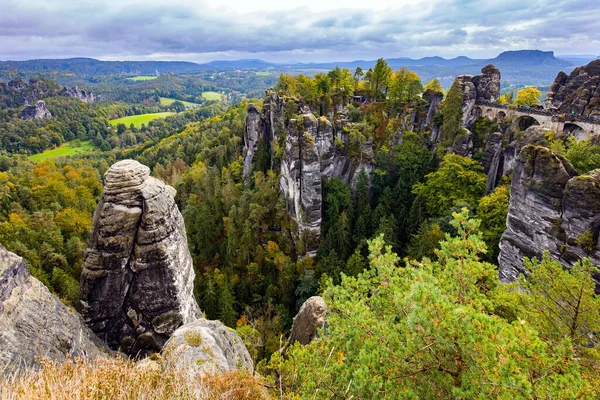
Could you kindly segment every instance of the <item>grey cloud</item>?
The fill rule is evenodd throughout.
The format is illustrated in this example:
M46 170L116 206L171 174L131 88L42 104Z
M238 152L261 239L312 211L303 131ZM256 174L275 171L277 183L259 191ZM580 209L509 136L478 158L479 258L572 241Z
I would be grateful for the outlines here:
M166 3L149 0L142 6L128 0L107 2L105 8L92 1L55 0L51 2L30 0L26 3L9 0L0 16L0 59L18 58L81 56L104 57L124 54L143 57L157 53L180 54L240 54L257 53L269 55L292 52L323 55L344 52L360 55L380 52L380 56L410 55L424 51L461 54L462 45L483 53L492 48L505 48L521 43L534 47L550 43L566 50L571 49L570 44L575 36L581 44L588 38L590 43L597 43L595 36L600 28L597 12L600 6L593 1L550 0L543 2L528 2L513 0L501 2L474 2L470 0L434 0L424 11L414 7L380 11L356 10L340 10L328 13L314 13L305 7L289 11L260 11L243 14L221 11L177 1ZM507 29L523 23L519 29Z

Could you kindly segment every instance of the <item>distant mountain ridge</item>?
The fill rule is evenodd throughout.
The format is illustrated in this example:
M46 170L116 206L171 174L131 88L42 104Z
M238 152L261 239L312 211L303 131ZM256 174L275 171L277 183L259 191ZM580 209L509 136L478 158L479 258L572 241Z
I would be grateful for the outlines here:
M226 60L217 60L202 64L179 61L102 61L89 58L72 58L70 59L47 59L23 61L0 61L0 70L43 71L60 71L89 76L119 74L153 75L157 73L187 73L201 70L214 69L226 70L251 69L261 70L272 69L279 71L329 70L337 66L353 70L359 67L366 69L375 66L376 60L358 60L347 62L301 63L273 63L258 59ZM424 81L439 77L446 86L450 85L455 76L466 74L478 74L484 65L493 64L501 70L503 82L518 85L550 85L560 70L569 73L577 64L577 57L566 60L555 57L553 51L528 50L506 51L491 59L474 59L464 56L448 59L437 56L414 59L403 57L385 59L393 69L407 67L420 75ZM581 58L582 63L586 58Z

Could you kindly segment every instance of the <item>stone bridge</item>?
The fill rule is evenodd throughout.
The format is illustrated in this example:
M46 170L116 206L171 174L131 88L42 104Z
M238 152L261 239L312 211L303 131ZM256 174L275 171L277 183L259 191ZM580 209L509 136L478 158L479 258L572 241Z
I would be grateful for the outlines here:
M522 131L533 125L537 125L552 130L557 133L569 133L574 135L577 140L583 140L596 135L600 135L600 120L585 117L562 115L548 110L523 107L510 107L501 104L488 102L477 102L474 107L472 112L475 118L481 116L499 122L505 121L506 118L512 121L512 129Z

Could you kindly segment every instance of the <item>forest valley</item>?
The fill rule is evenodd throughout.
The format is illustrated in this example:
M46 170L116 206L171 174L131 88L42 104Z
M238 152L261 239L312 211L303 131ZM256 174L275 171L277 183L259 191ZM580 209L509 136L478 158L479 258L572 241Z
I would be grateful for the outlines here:
M183 215L196 276L194 292L202 313L238 331L259 371L286 398L492 398L596 398L600 381L595 333L600 330L591 262L582 259L570 272L549 257L525 262L530 277L511 284L501 284L497 269L500 239L506 228L511 178L506 175L486 194L487 176L481 163L488 136L507 128L504 122L478 117L473 124L473 156L467 158L451 150L456 138L462 134L462 89L457 83L445 91L436 79L424 84L418 75L405 68L394 72L382 58L372 70L335 69L312 76L282 74L265 99L242 99L234 106L212 101L146 125L110 127L108 120L125 115L166 110L155 103L106 101L85 104L77 99L55 96L56 82L42 77L27 84L43 94L53 119L22 121L17 111L24 102L7 89L0 91L0 243L25 259L33 274L66 303L76 308L79 294L79 281L92 214L101 196L103 175L116 160L132 158L149 167L153 175L177 189L176 201ZM352 177L323 179L321 221L314 250L303 235L280 186L287 136L307 111L334 124L335 154L343 154L355 167ZM300 305L313 295L323 295L329 308L327 334L307 346L294 345L279 353ZM248 108L274 107L273 98L280 102L282 119L272 125L277 138L259 142L248 172L244 170L244 141ZM600 146L589 140L578 141L564 137L546 137L548 147L583 174L600 167ZM96 149L88 154L33 162L27 156L76 139L93 141ZM514 94L505 93L501 103L534 106L542 93L530 88ZM432 97L444 98L428 125L424 124ZM433 129L442 135L432 141Z

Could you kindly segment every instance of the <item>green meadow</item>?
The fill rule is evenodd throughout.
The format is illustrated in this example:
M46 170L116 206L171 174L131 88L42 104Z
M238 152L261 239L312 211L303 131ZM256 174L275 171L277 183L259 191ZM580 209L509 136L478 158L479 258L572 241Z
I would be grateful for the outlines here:
M258 76L268 76L272 75L272 73L267 71L259 71L255 73Z
M126 78L133 81L146 81L153 80L159 78L156 76L134 76L136 77Z
M59 147L42 152L28 157L31 161L36 162L59 157L70 156L86 153L96 148L90 141L72 141L63 144Z
M208 100L221 100L226 97L225 95L220 93L209 91L208 92L204 92L202 93L202 97Z
M142 124L146 125L151 121L158 118L165 118L172 115L177 114L173 112L162 112L160 113L153 113L137 115L130 116L124 117L117 119L111 120L110 123L112 126L116 126L121 123L126 125L128 127L132 124L137 127L140 128Z
M176 101L178 101L182 103L185 107L187 107L191 108L199 106L199 104L180 100L171 98L161 97L160 98L160 104L164 106L166 106L170 105Z

